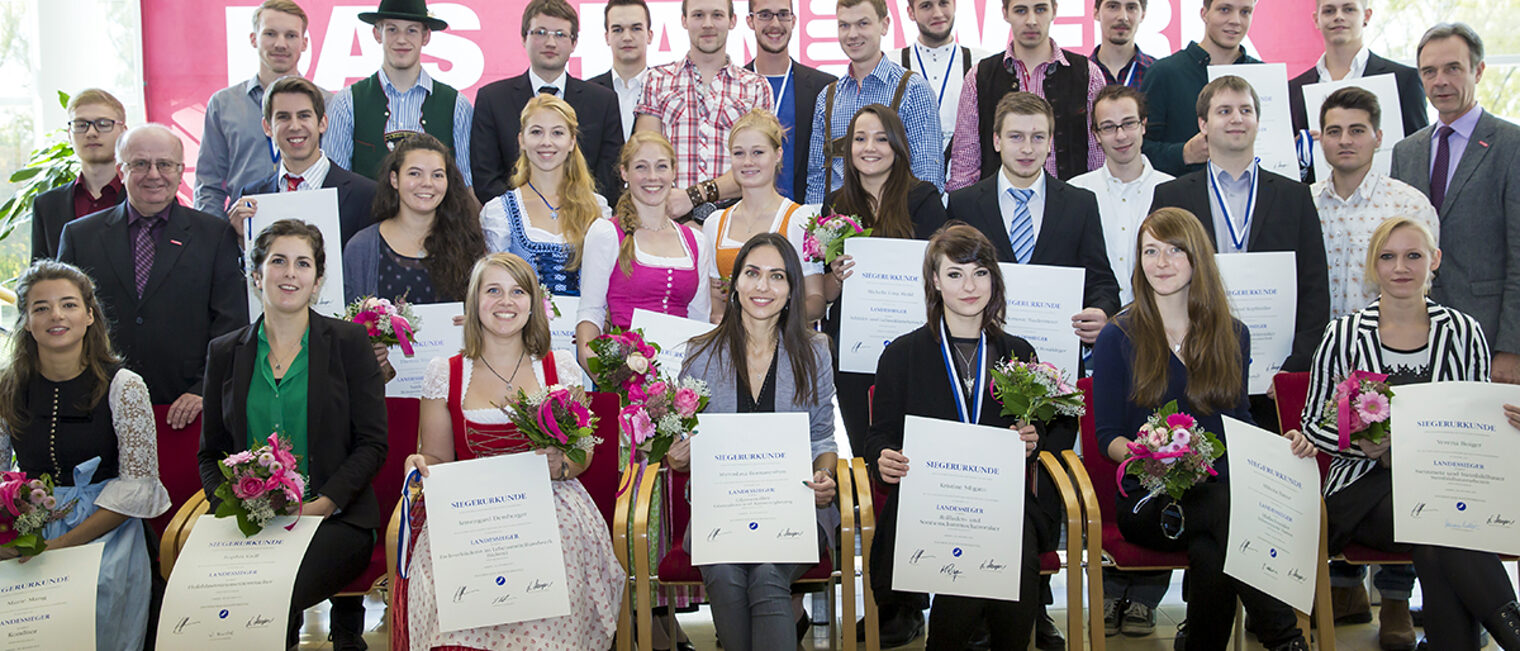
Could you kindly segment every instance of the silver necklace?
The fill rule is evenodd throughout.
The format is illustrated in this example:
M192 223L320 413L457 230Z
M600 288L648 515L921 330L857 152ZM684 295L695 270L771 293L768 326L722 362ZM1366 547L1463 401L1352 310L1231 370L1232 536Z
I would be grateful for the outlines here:
M480 361L487 366L491 373L503 381L509 389L513 387L513 381L521 368L522 362L526 353L526 348L524 348L518 359L513 372L510 378L504 377L494 369L484 355L480 356Z

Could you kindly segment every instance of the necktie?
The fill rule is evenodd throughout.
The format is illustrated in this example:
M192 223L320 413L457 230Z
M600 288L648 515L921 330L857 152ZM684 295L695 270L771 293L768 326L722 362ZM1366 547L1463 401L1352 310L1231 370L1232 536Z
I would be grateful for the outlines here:
M300 176L287 175L285 175L286 183L286 192L293 192L298 191L300 185L304 179Z
M559 87L552 85L545 85L538 88L538 93L558 96L559 92Z
M141 298L155 259L156 249L153 237L153 228L159 221L157 217L143 216L139 222L139 226L133 242L134 250L135 283L138 297Z
M1015 201L1016 205L1012 222L1009 232L1009 238L1016 262L1022 264L1027 263L1031 256L1035 242L1035 236L1032 218L1028 208L1028 201L1033 197L1033 190L1014 188L1010 188L1009 193Z
M1432 204L1439 211L1443 203L1448 181L1448 170L1450 158L1449 136L1455 131L1447 125L1441 125L1437 131L1438 139L1437 151L1431 172L1430 193Z

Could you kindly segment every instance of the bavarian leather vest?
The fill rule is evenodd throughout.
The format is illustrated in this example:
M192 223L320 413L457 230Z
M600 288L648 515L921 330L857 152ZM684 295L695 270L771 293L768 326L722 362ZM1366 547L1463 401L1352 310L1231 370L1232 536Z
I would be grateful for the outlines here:
M354 117L351 171L376 180L379 165L393 145L394 137L388 137L385 130L390 113L387 99L378 72L351 85ZM454 134L453 115L458 91L434 79L432 90L423 101L420 121L424 131L433 136L454 152Z
M1087 100L1089 76L1088 58L1067 50L1062 50L1069 65L1052 64L1045 67L1044 95L1054 109L1056 117L1052 143L1057 165L1057 177L1065 181L1087 172L1089 118ZM1005 53L999 53L979 61L976 73L981 159L981 180L990 177L1002 166L1002 161L992 142L996 104L1008 93L1020 90L1018 77L1007 69L1004 62Z

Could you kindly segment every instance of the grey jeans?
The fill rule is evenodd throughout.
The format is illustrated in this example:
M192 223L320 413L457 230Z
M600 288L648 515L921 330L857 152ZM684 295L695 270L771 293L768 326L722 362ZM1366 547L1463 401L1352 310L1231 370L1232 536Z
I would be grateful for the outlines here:
M699 566L710 605L716 631L725 651L763 651L795 648L797 644L795 622L791 605L791 585L812 566L805 564L766 564L732 564Z

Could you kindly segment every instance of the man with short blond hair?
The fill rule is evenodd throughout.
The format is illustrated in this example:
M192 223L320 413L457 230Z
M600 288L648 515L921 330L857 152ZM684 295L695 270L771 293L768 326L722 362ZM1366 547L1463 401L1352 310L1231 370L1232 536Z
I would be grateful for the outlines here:
M126 129L125 109L119 100L104 90L92 88L82 91L70 98L67 107L69 131L75 154L81 165L81 171L74 181L39 194L33 204L31 249L32 260L57 257L63 227L70 221L119 204L126 197L116 163L115 145L118 138Z

